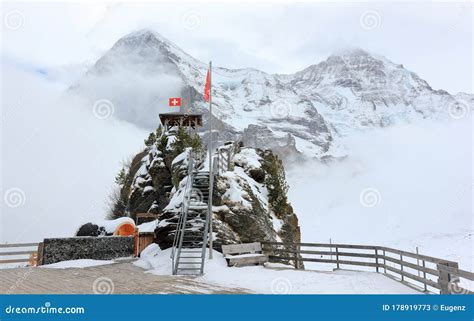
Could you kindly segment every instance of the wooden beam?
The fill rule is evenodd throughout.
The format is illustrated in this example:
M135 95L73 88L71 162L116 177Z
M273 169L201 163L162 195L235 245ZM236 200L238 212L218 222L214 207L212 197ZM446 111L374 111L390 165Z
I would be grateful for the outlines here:
M439 276L439 271L435 269L428 268L426 267L420 266L416 264L405 261L403 261L403 265L406 267L408 267L417 270L422 271L435 276ZM391 258L393 257L384 256L384 259L387 261L397 264L401 265L402 261L398 260L400 259Z
M423 277L418 277L418 276L405 271L401 271L400 269L394 268L390 266L386 266L386 269L390 271L411 279L412 279L419 282L423 284L427 284L429 286L433 287L437 289L440 289L440 286L434 281L427 279L421 278Z
M0 244L0 248L20 247L27 247L38 246L39 243L13 243L11 244Z
M29 262L29 259L12 259L8 260L0 260L0 264L12 263Z
M336 260L326 259L306 258L301 258L300 261L314 262L319 263L337 263L347 265L367 266L368 267L376 267L376 263L370 262L351 261L345 260ZM287 257L270 255L269 258L271 259L292 260L295 258L293 257Z
M0 252L0 256L17 255L30 254L35 252L37 251L15 251L13 252Z

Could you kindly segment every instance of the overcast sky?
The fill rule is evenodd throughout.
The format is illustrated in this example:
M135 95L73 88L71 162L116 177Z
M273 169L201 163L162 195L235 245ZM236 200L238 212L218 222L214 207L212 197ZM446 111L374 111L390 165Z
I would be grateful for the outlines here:
M292 73L319 62L335 51L347 47L360 47L374 53L383 55L415 72L425 79L436 89L445 89L453 93L460 91L473 92L472 79L473 34L472 29L473 6L471 2L457 3L391 3L375 2L360 4L347 2L329 3L292 3L270 2L257 4L253 2L237 3L150 3L135 4L130 2L118 3L96 1L92 3L71 4L55 2L45 4L35 3L3 3L2 14L2 57L4 63L18 65L31 70L58 68L71 74L58 80L68 82L86 66L93 63L123 35L140 28L154 29L195 57L204 61L213 60L214 64L227 67L253 67L272 73Z

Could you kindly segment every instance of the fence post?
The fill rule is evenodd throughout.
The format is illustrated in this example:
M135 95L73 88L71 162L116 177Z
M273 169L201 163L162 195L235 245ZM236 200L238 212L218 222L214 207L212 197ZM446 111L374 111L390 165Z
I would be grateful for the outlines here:
M339 253L337 245L335 248L336 252L336 264L338 270L340 268L339 263Z
M37 262L37 266L43 265L43 257L44 243L42 242L41 241L38 245L38 251Z
M330 237L329 241L330 247L329 247L331 255L330 256L331 262L333 258L332 251L332 240Z
M440 294L451 294L450 288L449 286L450 282L459 282L459 278L455 275L453 275L450 273L440 269L440 266L452 267L453 268L458 269L458 263L452 262L454 263L448 262L442 262L437 264L437 269L439 273L438 283L440 287Z
M384 265L384 273L387 274L386 265L386 260L385 256L386 258L386 254L385 250L383 250L383 254L384 258L383 257Z
M427 285L428 284L424 283L424 291L427 292ZM427 272L423 271L423 277L426 281L426 273ZM425 267L425 260L422 260L422 265L424 269Z
M401 263L400 261L401 273L402 271L401 276L401 281L404 281L403 270L403 257L400 253L400 259Z
M376 268L376 272L379 273L379 269L378 256L378 252L377 248L375 248L375 252Z
M296 247L293 247L294 255L295 270L296 269L298 269L298 255Z
M419 256L419 250L417 245L416 247L417 261L417 266L419 266L419 259L418 254ZM418 277L420 277L420 270L418 270Z

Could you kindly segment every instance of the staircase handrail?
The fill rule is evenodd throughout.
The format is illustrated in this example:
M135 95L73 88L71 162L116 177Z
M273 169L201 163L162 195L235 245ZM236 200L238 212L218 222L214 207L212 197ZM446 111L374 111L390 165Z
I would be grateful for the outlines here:
M184 191L183 199L176 230L174 237L171 255L172 263L173 275L176 274L177 266L177 262L176 258L179 257L179 249L181 248L183 235L184 230L185 226L190 196L191 196L192 184L194 168L194 155L192 151L188 155L188 166L187 170L188 174L188 177ZM178 250L178 255L176 255L176 250Z
M217 170L216 175L220 175L227 171L228 171L233 169L233 165L232 161L240 144L240 141L234 141L229 144L222 146L218 148L216 154Z

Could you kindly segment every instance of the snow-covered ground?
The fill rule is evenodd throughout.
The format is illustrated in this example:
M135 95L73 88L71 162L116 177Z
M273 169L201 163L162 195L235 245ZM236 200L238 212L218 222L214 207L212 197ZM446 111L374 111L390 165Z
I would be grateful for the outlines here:
M418 292L400 283L382 275L370 272L340 271L335 272L294 270L292 267L279 264L269 264L265 266L227 267L227 263L221 253L214 251L214 258L205 262L205 274L196 279L226 287L246 289L256 293L273 294L401 294L414 294ZM170 249L162 251L154 244L146 248L140 259L133 264L148 270L155 275L171 275L171 268Z
M83 259L80 259L76 260L71 260L45 265L40 266L40 268L58 269L77 268L82 268L98 266L102 265L106 265L115 263L115 261L113 260L101 260Z
M299 218L303 242L340 243L382 245L414 252L418 246L420 253L459 262L461 268L474 271L472 191L472 117L448 122L428 122L369 131L362 134L354 133L342 141L349 155L346 159L327 164L318 163L294 164L287 168L287 179L290 185L289 198Z

